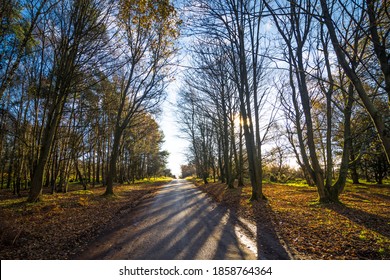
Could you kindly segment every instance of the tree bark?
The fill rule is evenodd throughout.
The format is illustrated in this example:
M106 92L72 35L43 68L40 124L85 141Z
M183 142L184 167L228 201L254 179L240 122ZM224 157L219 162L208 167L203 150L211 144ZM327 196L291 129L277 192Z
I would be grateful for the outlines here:
M114 186L114 181L116 177L116 165L119 153L120 141L121 141L123 129L117 125L115 129L114 136L114 140L111 152L111 156L109 162L109 167L106 178L106 188L104 196L105 195L114 195L113 184Z
M52 112L48 117L48 121L46 125L44 130L42 144L36 166L33 170L33 173L29 195L27 201L30 202L38 202L39 198L42 193L43 185L43 177L47 162L49 158L51 149L58 126L62 112L65 101L64 96L58 101L61 103L51 110ZM54 101L53 104L57 104Z
M339 195L343 192L346 182L348 174L349 162L351 147L352 143L351 134L351 124L352 108L354 100L354 89L351 83L348 88L348 93L346 105L344 111L344 131L343 135L344 141L342 158L340 166L339 175L338 179L332 187L332 189L329 195L330 201L335 202L339 202Z
M371 36L370 38L373 44L375 54L378 60L384 77L385 85L385 90L388 96L388 104L390 107L390 62L389 64L390 58L390 54L387 54L386 48L386 44L385 38L381 39L378 30L378 24L379 26L378 18L379 16L375 10L375 3L381 1L367 0L367 11L370 24L370 28L369 29ZM377 5L382 5L386 6L382 8L387 9L387 17L388 15L388 8L389 10L388 3L385 1Z
M228 121L227 108L227 104L225 95L226 93L224 89L224 85L222 85L222 94L221 98L222 104L223 129L223 133L224 141L223 150L226 179L226 183L228 188L230 189L234 188L232 177L232 172L230 166L229 149L230 151L229 138L229 132Z

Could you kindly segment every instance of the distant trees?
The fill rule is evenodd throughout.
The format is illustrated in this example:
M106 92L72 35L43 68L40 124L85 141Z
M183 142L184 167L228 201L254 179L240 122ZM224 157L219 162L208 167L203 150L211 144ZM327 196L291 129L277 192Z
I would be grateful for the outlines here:
M389 174L390 168L384 151L373 124L363 108L355 109L353 118L351 122L351 136L350 169L351 178L355 184L359 184L361 178L369 182L375 182L381 184L383 183L383 179ZM388 104L382 104L383 112ZM336 136L335 140L338 142L339 138Z
M194 165L192 164L187 164L179 166L181 167L181 177L184 178L192 176L196 174L196 169Z
M169 60L175 52L174 41L178 35L179 20L173 6L167 1L112 1L108 0L58 1L12 1L6 0L1 2L0 62L0 187L13 188L17 195L22 187L30 190L28 201L33 202L39 200L43 188L66 192L69 180L77 180L85 187L101 183L107 186L107 193L112 193L113 182L124 182L162 174L165 169L167 153L161 151L162 135L153 117L164 97L165 86L169 79Z
M188 91L184 89L180 92L180 97L178 105L179 115L179 119L182 126L182 129L191 144L190 149L193 161L196 168L197 175L202 178L205 184L207 184L211 169L214 168L215 160L214 146L216 142L215 139L214 129L212 121L207 116L207 112L204 111L205 107L202 107L200 97L194 88Z

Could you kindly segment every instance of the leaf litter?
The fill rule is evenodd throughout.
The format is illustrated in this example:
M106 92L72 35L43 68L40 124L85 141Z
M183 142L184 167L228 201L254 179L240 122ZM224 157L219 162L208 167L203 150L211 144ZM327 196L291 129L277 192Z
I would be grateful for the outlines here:
M361 186L349 185L340 197L341 204L319 204L316 189L308 186L296 186L277 184L264 184L263 191L268 200L249 202L251 191L250 185L241 188L227 189L225 184L217 183L211 183L207 185L197 183L198 187L212 196L214 200L224 204L243 217L263 226L273 228L288 247L293 258L300 259L330 259L334 260L345 259L390 259L390 185L373 185Z
M77 190L66 193L44 194L41 201L37 203L25 203L26 197L16 198L7 190L1 190L0 195L0 259L70 259L86 246L89 242L107 227L115 223L118 215L123 214L125 208L127 215L141 201L147 197L153 196L165 181L161 182L130 185L120 185L113 187L116 195L111 197L103 196L105 189L101 187L93 187L86 191L82 190Z

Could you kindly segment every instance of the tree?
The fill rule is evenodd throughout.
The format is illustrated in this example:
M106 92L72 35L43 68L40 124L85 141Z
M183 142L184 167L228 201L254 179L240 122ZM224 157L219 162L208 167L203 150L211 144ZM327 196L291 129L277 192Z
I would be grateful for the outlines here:
M235 135L235 119L237 115L237 100L235 87L230 78L231 67L225 51L218 41L210 40L210 41L201 43L192 49L193 54L192 58L193 68L186 73L184 90L190 91L192 90L198 93L196 108L196 115L200 120L201 124L196 127L202 128L202 124L207 121L202 121L203 118L207 118L210 123L215 129L213 134L213 140L218 151L216 152L218 159L219 176L222 182L227 184L228 188L233 188L234 174L233 170L234 152L236 150Z
M262 82L265 75L265 66L266 62L264 58L267 48L261 33L264 5L262 1L232 1L228 0L212 1L200 1L194 1L195 10L203 14L197 24L197 30L207 38L211 38L216 41L222 46L231 67L230 78L234 83L238 94L239 108L242 121L245 144L247 152L250 178L252 187L252 193L251 200L257 200L265 197L262 192L262 160L261 149L262 141L268 129L261 130L264 122L261 118L261 111L266 101L267 91L262 86Z
M118 72L115 79L115 90L118 97L118 105L115 123L113 141L106 181L107 185L105 195L112 195L120 143L125 129L130 125L137 125L140 113L156 110L163 98L164 91L167 81L170 59L175 52L174 41L179 36L178 29L180 22L176 16L176 11L169 1L134 1L120 1L119 6L119 13L118 24L122 31L123 35L122 41L125 47L124 53L125 67Z
M388 9L386 1L374 1L368 0L363 2L363 6L355 1L350 5L345 5L342 0L336 2L340 8L340 13L344 13L350 17L349 21L358 23L355 27L366 36L360 38L366 44L372 44L373 52L380 67L381 75L383 78L383 83L377 73L371 73L371 68L368 64L369 58L363 61L365 68L371 75L374 83L380 84L387 96L387 101L389 105L390 93L390 67L388 62L390 58L390 53L388 53L389 32L384 30L389 30L388 13ZM372 100L369 93L365 88L365 77L357 73L353 60L346 50L345 47L350 45L348 41L348 30L344 31L336 28L335 23L331 15L331 9L326 0L320 0L322 11L322 16L327 27L336 56L339 63L353 84L358 94L373 122L376 128L387 156L388 161L390 164L390 136L389 129L380 111L375 105ZM368 16L369 25L367 26L364 21L360 21L356 16L357 15L363 17ZM361 48L361 44L357 44L354 53L361 53L357 48Z
M346 183L350 150L350 123L353 101L354 87L340 79L340 83L336 83L335 77L337 68L332 69L329 46L330 36L326 33L321 23L316 23L315 11L317 5L309 1L302 1L286 3L277 1L273 6L266 2L267 7L271 14L282 39L287 48L282 54L288 66L289 93L287 95L285 88L280 91L286 117L292 121L298 139L294 141L294 134L289 126L289 140L297 157L299 163L303 170L311 179L307 178L308 182L316 185L319 196L320 202L336 202ZM333 168L334 156L332 143L334 115L336 108L342 112L343 134L344 140L338 178L333 185ZM315 53L315 46L322 48ZM323 151L321 160L318 150ZM288 104L293 104L293 109L289 108ZM325 136L321 130L325 126ZM338 72L339 78L344 74ZM355 54L354 58L356 62L358 58ZM299 154L296 148L298 142ZM336 96L340 97L337 101ZM318 28L314 29L316 24Z
M180 123L183 124L182 131L186 136L191 144L190 150L191 158L195 164L195 167L198 177L202 178L205 184L207 184L211 169L214 165L214 153L215 135L213 127L213 123L210 119L202 104L202 96L200 92L194 88L186 86L182 88L179 94L178 106Z
M169 77L168 63L175 50L172 40L178 36L177 28L180 23L173 8L168 2L146 1L138 3L123 2L122 5L138 5L142 11L135 12L133 7L127 7L132 27L131 32L124 28L124 10L119 14L119 4L112 0L54 1L26 1L18 2L3 0L1 4L0 65L2 95L0 99L0 186L10 188L16 195L20 195L23 186L27 189L31 186L28 201L38 201L43 188L53 192L67 192L69 182L78 182L86 190L91 182L93 186L101 183L106 184L116 139L119 139L117 158L113 161L118 168L117 181L122 182L163 174L168 153L160 150L163 136L151 114L158 112L158 105ZM122 132L122 136L115 139L115 130L119 112L120 122L127 112L132 112L131 122ZM122 94L129 76L130 80L124 103ZM131 63L131 54L146 52L133 58L138 62ZM132 76L127 75L134 64ZM138 39L139 44L129 44ZM29 41L23 46L25 38ZM133 37L125 36L131 33Z
M196 171L195 166L192 164L188 164L186 165L181 165L181 177L184 178L189 177L195 175Z
M45 78L46 82L45 86L40 85L36 88L46 91L46 100L47 108L44 127L41 137L41 142L39 151L36 162L33 167L30 193L28 199L29 202L34 202L38 200L42 190L44 173L57 130L62 116L66 102L71 93L79 90L88 86L87 76L80 73L93 73L92 69L99 67L103 61L102 57L107 44L106 29L110 9L106 6L104 1L92 0L86 1L62 1L55 6L43 24L42 29L47 28L47 22L51 22L56 23L47 31L50 35L49 39L52 47L47 49L51 58L50 65L50 71ZM46 41L41 44L45 45Z
M47 14L51 10L52 4L48 1L44 0L36 2L32 1L24 1L20 3L18 1L10 0L2 0L0 8L0 49L2 50L0 56L0 99L1 99L5 91L9 86L13 79L23 58L30 52L34 43L34 38L33 33L37 26L41 21L43 16Z

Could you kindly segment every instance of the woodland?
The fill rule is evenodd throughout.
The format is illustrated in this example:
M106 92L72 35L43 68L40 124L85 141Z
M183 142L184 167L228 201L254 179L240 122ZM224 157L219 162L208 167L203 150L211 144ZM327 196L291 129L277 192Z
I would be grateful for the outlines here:
M390 259L390 0L299 0L295 1L275 0L119 0L0 0L0 257L8 259L70 258L105 226L115 223L115 217L134 207L143 199L154 195L173 176L167 166L169 151L163 150L164 132L158 121L170 84L177 84L176 103L171 105L177 117L181 140L188 141L187 162L181 166L182 178L190 177L199 188L239 214L275 229L297 258L328 259Z
M206 184L208 176L218 177L231 188L236 178L239 186L244 184L244 178L249 177L252 188L252 200L263 199L262 180L267 177L273 181L284 181L299 178L316 187L320 202L337 202L349 178L357 185L361 178L381 185L389 170L389 101L390 92L389 1L216 1L195 1L189 16L195 38L191 59L191 69L185 73L178 104L182 129L191 144L189 154L192 162L183 169L195 169L197 175L203 178ZM296 167L289 165L289 157ZM195 16L202 12L202 17Z
M12 188L15 195L20 195L20 189L29 189L28 203L38 201L43 189L50 188L52 192L66 192L70 181L78 181L85 187L101 183L106 186L106 194L113 194L113 181L122 183L155 176L163 172L168 154L160 149L164 136L153 115L158 113L160 104L164 97L164 90L171 74L167 68L176 48L172 42L178 35L179 20L173 7L166 1L151 2L146 1L51 1L2 1L1 11L2 21L0 42L2 51L0 60L1 82L0 94L1 102L1 174L0 183L3 188Z

